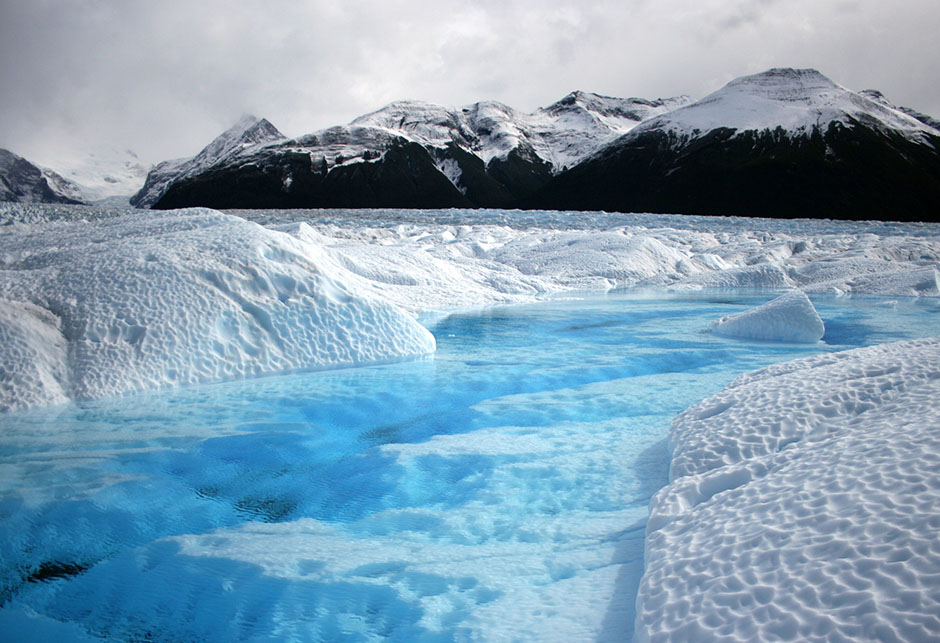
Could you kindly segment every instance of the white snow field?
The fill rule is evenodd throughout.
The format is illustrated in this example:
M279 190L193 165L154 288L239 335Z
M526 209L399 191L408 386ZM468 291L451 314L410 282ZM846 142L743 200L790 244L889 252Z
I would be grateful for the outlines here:
M853 92L835 83L816 70L782 68L735 79L719 90L694 103L645 121L633 131L638 132L663 128L682 138L720 128L730 128L743 132L748 130L779 129L792 134L804 134L818 128L824 130L832 122L849 124L854 120L897 132L912 140L923 141L926 134L936 135L935 129L890 103L877 92Z
M637 602L636 641L862 641L927 641L940 639L940 417L936 401L940 395L940 339L934 338L876 346L784 362L744 375L718 394L682 412L673 422L670 484L654 496L647 528L646 567Z

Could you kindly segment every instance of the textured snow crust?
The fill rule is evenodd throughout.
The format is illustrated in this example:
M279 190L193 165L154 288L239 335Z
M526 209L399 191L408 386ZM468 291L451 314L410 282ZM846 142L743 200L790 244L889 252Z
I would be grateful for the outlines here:
M639 592L635 641L711 640L790 640L794 641L879 640L925 641L940 638L940 550L937 535L940 524L940 416L936 403L940 390L940 337L815 356L774 365L742 376L718 394L684 411L674 420L671 435L674 448L669 485L653 497L647 530L646 569Z
M66 222L3 231L2 278L0 282L0 333L3 369L0 375L0 409L119 394L134 390L213 381L301 369L347 365L422 355L434 351L434 337L411 317L390 304L355 295L323 259L324 250L314 244L225 214L207 210L188 210L157 217L147 212L90 223Z
M753 309L740 313L725 316L716 321L712 329L713 333L728 337L774 341L805 343L815 343L823 337L825 330L823 322L807 295L801 291L795 291L785 294Z

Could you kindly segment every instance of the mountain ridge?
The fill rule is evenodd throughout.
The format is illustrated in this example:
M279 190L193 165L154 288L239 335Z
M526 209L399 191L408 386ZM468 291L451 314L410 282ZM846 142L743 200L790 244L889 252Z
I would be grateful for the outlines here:
M564 209L595 209L689 214L862 219L933 220L940 209L940 132L927 117L919 118L890 104L879 92L856 93L837 85L816 70L777 69L736 79L703 99L648 120L550 182L522 207Z
M152 207L173 183L206 171L215 165L244 151L249 148L257 147L286 138L268 120L250 115L243 115L236 123L214 139L193 157L164 161L154 166L148 174L143 185L130 199L130 204L137 207Z
M30 203L58 203L77 204L81 203L79 186L49 169L43 168L8 150L0 148L0 201L8 201Z
M157 163L130 202L135 206L165 209L199 205L224 209L250 208L385 207L414 208L469 207L629 211L720 215L931 220L940 209L940 121L910 108L896 106L877 90L850 91L813 69L775 68L735 79L698 101L685 96L653 99L618 98L576 89L547 106L525 113L495 100L457 107L412 100L395 101L343 124L289 139L265 119L247 115L212 140L196 156ZM77 188L55 173L39 168L48 191L23 198L88 200L89 190ZM131 164L127 164L122 180L131 181Z
M533 194L555 174L566 169L648 117L689 101L687 97L651 100L613 98L587 92L573 92L548 107L527 114L495 101L482 101L461 107L450 107L422 101L396 101L352 120L346 126L335 126L288 140L273 142L262 149L245 149L197 176L191 163L159 166L132 203L166 209L195 202L226 208L249 203L264 207L507 207ZM378 169L394 161L402 167ZM447 186L435 174L447 179Z
M912 109L896 107L876 91L851 92L814 69L775 68L735 79L703 99L620 99L577 90L537 111L525 114L496 101L483 101L457 109L420 101L396 101L343 125L245 152L202 173L171 182L153 207L170 208L196 204L218 207L476 207L634 211L718 215L931 220L940 207L940 132L937 121Z

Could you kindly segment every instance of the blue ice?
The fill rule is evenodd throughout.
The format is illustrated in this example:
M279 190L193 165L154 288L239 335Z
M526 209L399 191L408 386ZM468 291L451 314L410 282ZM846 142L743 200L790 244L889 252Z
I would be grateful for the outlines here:
M131 640L451 641L456 640L630 640L634 598L643 564L643 540L649 499L667 481L667 435L671 416L749 370L784 359L940 332L936 304L902 300L888 307L875 300L812 298L828 329L822 343L809 346L724 339L706 332L713 320L767 300L766 294L727 293L652 297L627 294L508 307L426 320L439 344L435 357L414 362L282 376L6 414L0 418L0 637Z

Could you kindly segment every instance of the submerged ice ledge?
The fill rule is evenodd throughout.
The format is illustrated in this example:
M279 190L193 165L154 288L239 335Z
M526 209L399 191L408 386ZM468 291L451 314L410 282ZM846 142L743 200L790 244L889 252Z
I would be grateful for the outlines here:
M815 356L774 365L742 376L718 394L684 411L673 421L670 484L654 496L647 525L646 568L637 599L636 641L707 640L935 640L940 634L940 556L936 536L940 523L940 413L936 404L940 391L940 337Z
M0 209L0 311L0 410L163 387L313 368L356 364L424 355L434 350L434 338L414 320L417 314L529 301L558 293L644 287L674 289L753 288L821 293L937 297L940 234L925 224L852 228L826 221L774 223L764 220L639 215L614 217L600 213L440 212L416 221L410 212L331 212L291 211L241 212L239 217L204 209L157 213L74 207L4 204ZM776 310L777 336L813 321L791 306Z

